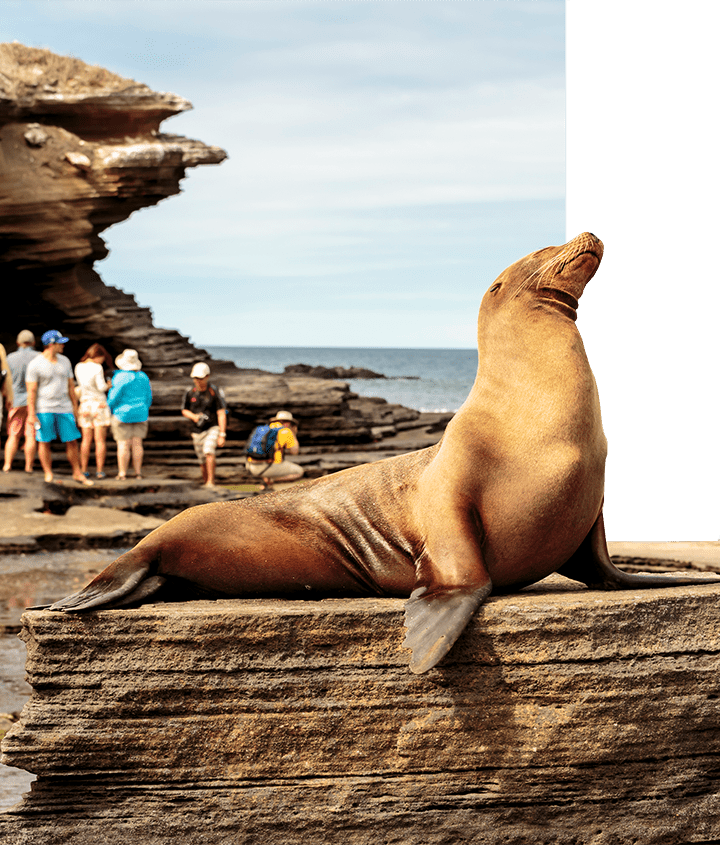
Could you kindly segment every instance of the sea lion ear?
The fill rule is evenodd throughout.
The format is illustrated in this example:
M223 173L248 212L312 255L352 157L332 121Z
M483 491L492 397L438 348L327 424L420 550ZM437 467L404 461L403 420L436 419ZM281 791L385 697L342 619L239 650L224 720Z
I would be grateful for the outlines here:
M432 668L447 654L478 608L491 591L492 585L488 583L476 589L465 587L452 587L429 590L426 586L422 586L413 591L405 606L405 625L407 632L403 645L413 651L409 669L416 674L421 674Z

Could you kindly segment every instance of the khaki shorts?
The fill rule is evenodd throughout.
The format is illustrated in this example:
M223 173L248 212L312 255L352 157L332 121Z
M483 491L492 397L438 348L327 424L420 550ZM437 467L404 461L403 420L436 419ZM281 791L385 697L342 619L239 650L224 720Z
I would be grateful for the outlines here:
M289 461L283 460L282 462L269 464L264 462L246 462L246 469L254 476L260 476L272 479L292 475L304 475L304 469L299 465Z
M120 442L137 438L144 439L148 431L148 421L133 423L123 423L113 415L111 419L111 429L114 440Z
M207 430L200 432L191 432L195 452L200 464L204 463L207 455L216 455L218 437L220 433L220 426L213 426Z

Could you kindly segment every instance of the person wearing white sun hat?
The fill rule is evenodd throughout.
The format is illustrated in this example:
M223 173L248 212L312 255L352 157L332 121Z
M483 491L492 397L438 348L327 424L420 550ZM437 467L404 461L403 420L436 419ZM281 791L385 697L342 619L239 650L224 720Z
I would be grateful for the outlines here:
M304 474L304 468L293 462L286 460L285 453L295 455L299 453L299 442L297 438L298 422L289 411L279 410L269 422L268 426L269 430L278 429L271 454L261 457L254 457L248 453L246 460L246 468L253 476L262 478L261 489L270 489L274 482L289 482L299 480ZM276 432L271 432L274 437ZM255 434L256 428L251 436Z
M143 440L147 434L149 411L152 400L152 390L148 376L141 371L141 362L135 349L126 349L114 360L118 369L113 375L110 389L107 398L107 403L112 413L111 430L117 445L118 475L116 480L125 480L131 457L136 478L142 478L142 464L144 455Z

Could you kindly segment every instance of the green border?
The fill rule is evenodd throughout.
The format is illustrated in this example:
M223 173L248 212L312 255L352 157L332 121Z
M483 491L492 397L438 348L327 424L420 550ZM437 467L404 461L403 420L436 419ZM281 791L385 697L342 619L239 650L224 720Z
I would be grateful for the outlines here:
M583 295L578 323L598 385L609 448L606 482L605 522L610 540L716 540L720 532L720 471L717 446L720 424L717 371L719 323L718 216L718 33L720 29L720 2L649 2L645 0L569 0L567 5L568 123L568 238L588 228L606 245L602 265Z

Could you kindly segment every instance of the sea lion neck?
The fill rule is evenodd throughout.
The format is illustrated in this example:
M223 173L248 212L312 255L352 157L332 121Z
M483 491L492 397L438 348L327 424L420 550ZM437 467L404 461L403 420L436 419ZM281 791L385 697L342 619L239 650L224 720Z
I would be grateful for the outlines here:
M577 320L577 309L579 304L577 299L571 294L561 289L549 286L542 286L537 291L537 303L539 307L545 307L568 318L574 322Z
M492 368L501 367L505 373L515 368L523 369L544 366L553 358L567 360L575 356L583 347L575 320L577 315L572 303L578 301L564 291L544 289L542 297L536 291L528 291L494 312L480 312L478 323L478 373L485 372Z

